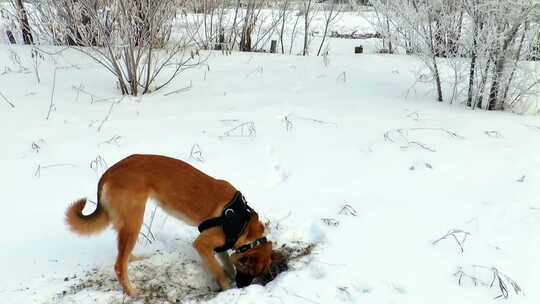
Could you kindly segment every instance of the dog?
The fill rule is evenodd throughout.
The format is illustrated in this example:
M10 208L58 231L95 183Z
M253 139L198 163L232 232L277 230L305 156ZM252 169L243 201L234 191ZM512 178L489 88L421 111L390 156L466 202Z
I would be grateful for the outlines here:
M73 202L66 211L66 222L70 230L79 235L89 236L100 233L111 224L117 233L117 257L114 269L118 280L126 294L132 297L137 297L137 291L128 278L128 262L134 259L132 252L138 238L145 212L147 201L152 198L162 210L191 226L198 226L200 233L193 243L194 248L200 256L203 263L223 290L231 288L226 273L233 276L236 268L236 281L238 288L250 285L253 279L268 270L271 265L273 256L272 243L265 238L265 227L254 210L248 206L243 195L228 182L209 176L181 160L157 155L142 155L138 154L127 157L106 170L99 180L97 192L97 206L94 212L85 216L82 212L87 202L85 198ZM220 257L224 266L220 265L213 252L221 252ZM227 254L227 250L235 250L231 257Z

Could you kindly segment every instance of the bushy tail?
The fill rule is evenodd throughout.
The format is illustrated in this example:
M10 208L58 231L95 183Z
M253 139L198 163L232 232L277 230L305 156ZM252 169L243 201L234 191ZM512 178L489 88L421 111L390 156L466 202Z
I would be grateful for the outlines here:
M107 212L100 204L98 199L97 207L94 212L88 215L84 215L82 212L86 203L86 198L82 198L72 203L68 208L66 212L66 222L70 230L75 233L81 235L92 235L101 232L108 227L110 221Z

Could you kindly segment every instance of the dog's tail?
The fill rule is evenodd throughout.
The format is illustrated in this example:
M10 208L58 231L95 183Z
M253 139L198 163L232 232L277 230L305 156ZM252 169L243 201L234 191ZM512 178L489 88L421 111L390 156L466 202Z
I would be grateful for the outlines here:
M110 220L107 212L100 203L99 200L100 193L98 193L98 200L96 208L93 213L85 216L82 212L86 204L87 200L86 198L79 199L71 204L68 208L65 214L66 223L71 231L77 234L89 236L99 233L109 226Z

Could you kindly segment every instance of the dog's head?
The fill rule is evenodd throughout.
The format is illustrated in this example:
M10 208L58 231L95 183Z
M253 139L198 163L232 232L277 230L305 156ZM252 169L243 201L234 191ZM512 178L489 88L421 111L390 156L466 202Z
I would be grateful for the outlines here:
M272 263L272 258L273 254L271 241L243 253L236 253L231 256L231 259L236 269L236 281L237 287L244 287L250 285L254 278L266 272L270 267Z

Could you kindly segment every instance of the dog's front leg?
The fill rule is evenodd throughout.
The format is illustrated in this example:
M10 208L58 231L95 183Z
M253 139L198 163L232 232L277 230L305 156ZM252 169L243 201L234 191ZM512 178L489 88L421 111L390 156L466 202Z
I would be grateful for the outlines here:
M199 254L203 262L207 268L211 273L219 285L222 290L230 289L230 284L227 278L223 269L220 265L216 259L214 255L214 249L224 244L223 237L215 232L215 228L204 232L194 241L193 246Z
M234 279L235 277L235 270L230 258L229 254L226 252L219 252L221 253L217 253L217 256L219 260L220 260L223 267L224 272L226 273L229 278Z

